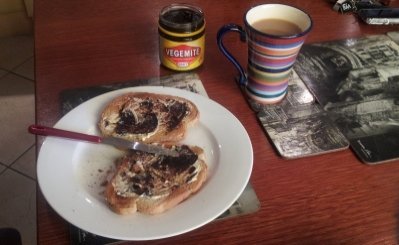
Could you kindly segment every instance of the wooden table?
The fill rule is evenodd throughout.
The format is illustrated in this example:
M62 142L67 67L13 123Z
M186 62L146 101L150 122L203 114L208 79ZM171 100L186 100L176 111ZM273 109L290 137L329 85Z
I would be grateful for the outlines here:
M226 243L299 244L393 244L399 242L399 161L372 167L362 164L350 150L295 160L283 160L277 154L234 81L236 73L231 64L220 53L216 44L216 34L219 27L229 22L242 24L243 13L251 6L258 4L263 1L189 1L202 7L206 15L206 61L197 71L210 97L230 110L245 126L252 141L254 152L254 164L251 182L261 203L261 208L257 213L210 223L194 231L176 237L150 242L154 244L214 244L220 242ZM66 89L121 82L136 79L156 77L174 73L161 67L158 58L158 42L157 23L159 10L171 1L89 1L35 0L35 41L36 113L37 123L52 126L61 118L59 93ZM394 30L398 30L398 26L367 26L351 14L343 15L332 10L332 5L327 1L292 1L278 1L300 7L311 15L314 21L314 28L308 39L308 43L374 34L381 34ZM68 224L49 206L38 187L37 196L37 222L38 244L69 244ZM226 36L225 43L244 64L246 58L245 45L232 33ZM39 137L37 145L39 149L43 139Z

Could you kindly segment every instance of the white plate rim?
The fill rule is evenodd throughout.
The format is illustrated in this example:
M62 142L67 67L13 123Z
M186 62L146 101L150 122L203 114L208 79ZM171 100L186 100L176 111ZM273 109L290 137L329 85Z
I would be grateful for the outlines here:
M165 238L185 233L200 227L215 219L229 208L238 198L243 191L249 180L252 171L253 161L253 153L251 141L244 127L234 115L220 104L204 96L180 89L160 86L140 86L116 90L95 97L83 103L72 110L59 120L54 127L86 133L93 133L96 129L96 120L104 105L116 96L129 92L148 92L174 95L189 99L195 103L200 111L200 117L199 124L206 129L210 129L210 134L215 137L218 149L209 149L213 158L217 159L213 167L211 175L201 190L184 202L186 206L181 210L185 210L185 214L179 214L179 206L157 217L143 215L139 217L140 222L149 225L155 225L151 229L139 230L140 234L135 233L135 229L129 230L133 227L138 229L136 217L126 216L119 216L108 209L98 208L98 206L85 205L86 201L92 198L88 193L81 190L73 180L68 180L66 176L73 177L74 169L61 164L68 164L68 160L61 159L57 154L70 153L79 156L76 152L86 147L86 143L70 141L49 137L44 140L39 153L37 163L37 175L39 186L45 198L52 208L62 217L70 223L84 230L101 236L123 240L149 240ZM96 207L110 222L103 221L107 227L103 227L97 222L98 218L92 215L90 207ZM187 217L187 210L194 207L198 208L208 204L206 211L202 210L205 217L200 217L193 213L186 219L181 217ZM202 192L213 193L216 185L216 194L218 198L212 197L208 200L204 195L200 198ZM216 132L215 129L221 129L220 123L224 124L222 129L234 129L227 132ZM87 211L88 218L80 217L87 215L78 212L81 208ZM52 174L56 172L55 164L59 164L58 169L61 165L61 173ZM75 122L76 118L90 122L80 124ZM174 225L170 225L170 221L179 216ZM71 183L72 187L62 185ZM61 190L66 191L61 194L57 192ZM68 203L68 198L72 198L71 203ZM218 113L214 115L207 115L210 113ZM230 186L221 186L226 183ZM163 225L157 228L156 224ZM178 226L176 222L182 222ZM201 120L206 117L207 121ZM212 117L222 117L213 119Z

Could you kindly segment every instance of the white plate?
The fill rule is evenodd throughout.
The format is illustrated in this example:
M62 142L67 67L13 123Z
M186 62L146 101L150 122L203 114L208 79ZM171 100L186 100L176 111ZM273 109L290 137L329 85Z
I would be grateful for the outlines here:
M199 227L215 219L231 206L240 195L248 182L252 170L253 158L253 150L248 134L238 119L225 108L213 101L203 96L179 89L164 87L135 87L110 92L94 98L80 105L68 113L54 127L90 134L98 134L97 123L101 109L115 97L124 93L134 91L143 91L181 96L188 99L196 104L200 112L200 119L197 125L189 130L184 143L201 146L205 151L209 170L209 176L207 181L199 192L172 209L162 214L151 216L138 213L126 216L122 216L115 213L108 208L101 193L102 189L101 183L117 157L122 153L111 146L93 144L50 137L46 138L39 153L37 167L37 174L39 185L48 203L66 220L76 226L89 232L106 237L125 240L146 240L164 238L184 233Z

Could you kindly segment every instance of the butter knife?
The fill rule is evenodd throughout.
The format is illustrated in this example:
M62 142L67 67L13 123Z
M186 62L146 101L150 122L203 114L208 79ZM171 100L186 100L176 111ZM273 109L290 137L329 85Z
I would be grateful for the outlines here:
M101 143L111 145L117 147L117 148L130 149L151 153L161 155L166 155L175 157L179 155L177 151L160 146L156 145L148 144L136 141L129 141L121 138L111 137L102 137L94 135L90 135L76 132L70 131L39 125L29 125L28 131L32 134L44 136L52 136L64 138L84 141L94 143Z

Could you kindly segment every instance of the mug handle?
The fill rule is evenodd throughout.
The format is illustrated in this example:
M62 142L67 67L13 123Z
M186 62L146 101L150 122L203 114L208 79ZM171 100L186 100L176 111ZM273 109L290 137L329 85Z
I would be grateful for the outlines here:
M236 24L227 24L222 27L219 30L217 34L217 43L220 50L226 57L235 66L239 73L239 85L245 86L247 82L247 76L244 69L243 68L239 63L225 47L223 43L223 37L226 33L231 31L234 32L238 32L240 36L240 40L243 42L246 42L246 33L242 27Z

